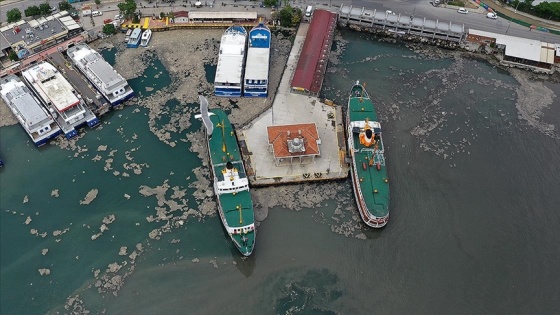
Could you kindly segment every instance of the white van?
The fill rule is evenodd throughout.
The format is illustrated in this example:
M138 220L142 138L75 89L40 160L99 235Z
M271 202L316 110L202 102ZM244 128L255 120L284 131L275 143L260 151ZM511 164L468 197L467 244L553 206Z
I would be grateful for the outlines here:
M102 11L93 11L92 14L93 17L100 16L103 14Z
M492 19L497 19L497 14L495 13L489 12L491 13L487 13L486 17Z
M307 6L305 13L306 18L307 17L311 17L313 9L312 10L312 6Z

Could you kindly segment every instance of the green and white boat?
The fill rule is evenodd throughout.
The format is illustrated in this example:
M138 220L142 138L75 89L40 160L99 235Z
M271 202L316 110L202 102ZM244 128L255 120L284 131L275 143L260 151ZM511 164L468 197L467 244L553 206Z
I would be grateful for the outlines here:
M249 190L249 182L244 167L235 133L231 124L225 112L219 109L208 110L208 103L205 97L199 96L201 112L196 118L202 118L206 131L208 148L210 159L214 190L218 203L218 212L225 229L240 252L245 256L250 256L254 249L256 233L254 218L253 204Z
M351 89L348 102L347 124L348 132L348 147L351 158L351 174L355 199L362 219L369 227L380 228L386 225L389 219L389 183L384 155L384 146L382 136L381 125L377 120L375 108L364 86L357 81Z

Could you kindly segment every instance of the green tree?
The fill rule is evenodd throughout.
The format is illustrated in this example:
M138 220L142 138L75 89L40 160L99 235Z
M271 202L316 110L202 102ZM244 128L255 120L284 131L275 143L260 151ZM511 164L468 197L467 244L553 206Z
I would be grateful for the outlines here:
M113 35L117 33L117 31L113 23L108 23L110 24L105 24L103 27L102 32L107 35Z
M293 8L292 23L293 26L298 25L301 21L303 13L302 13L301 9L297 8Z
M100 5L101 4L101 0L96 0L94 1L96 5Z
M301 10L294 10L291 6L287 6L283 8L282 8L279 15L280 25L283 27L291 27L296 25L295 21L296 22L299 22L301 18L302 17L294 18L294 15L299 13L300 16L301 14Z
M538 16L547 19L551 19L556 21L560 21L560 3L556 2L542 2L535 6L534 8L537 15Z
M275 6L277 2L277 0L265 0L263 1L265 6L270 7Z
M9 10L6 12L7 20L8 23L17 22L17 21L21 20L22 15L20 10L18 8L14 8L10 10Z
M72 5L69 3L65 1L63 1L58 3L58 7L60 11L69 10L72 8Z
M11 50L9 54L9 59L13 61L18 61L19 59L19 57L18 57L16 52L12 50Z
M40 14L40 10L39 7L35 6L31 6L27 8L24 11L26 17L35 16Z
M137 5L135 1L133 0L124 0L126 1L120 3L117 5L119 9L123 14L126 18L130 18L135 12L137 8Z
M39 6L39 14L42 15L46 15L50 14L51 10L50 4L47 2L43 3L42 2Z

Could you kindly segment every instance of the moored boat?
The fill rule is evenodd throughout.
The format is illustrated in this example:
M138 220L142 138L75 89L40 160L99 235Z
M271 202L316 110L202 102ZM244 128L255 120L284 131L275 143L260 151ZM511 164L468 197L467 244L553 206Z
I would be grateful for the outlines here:
M0 94L6 103L36 146L43 146L48 140L57 136L61 133L61 129L57 124L50 113L45 110L29 89L16 75L9 75L0 79Z
M347 122L348 134L348 147L351 158L351 175L354 193L358 209L362 219L369 227L380 228L387 224L389 217L389 181L385 164L384 151L385 147L383 143L381 125L378 121L375 108L364 86L357 81L351 89L348 102Z
M130 39L130 37L132 33L133 29L129 29L126 31L125 38L124 42L127 43L128 43L128 42Z
M224 228L239 251L245 256L250 256L254 249L256 233L254 221L254 215L253 204L249 190L249 182L244 167L235 133L226 113L218 109L213 109L209 113L207 99L199 95L201 114L194 117L202 118L206 131L208 150L210 158L213 187L218 203L218 212Z
M140 43L142 31L140 28L135 28L132 32L129 39L127 43L127 48L138 48L138 47Z
M247 59L244 78L244 91L243 95L246 97L268 97L268 87L269 67L270 53L271 33L268 27L261 23L249 31L249 46L247 52Z
M147 47L151 38L152 34L152 32L149 28L142 33L140 46Z
M221 38L218 60L214 84L214 93L216 96L229 97L242 97L243 72L246 49L247 32L243 26L231 26L226 30Z
M48 111L52 113L57 123L67 138L70 139L77 136L77 128L87 123L88 126L93 127L97 126L100 122L90 109L86 107L81 96L77 93L73 87L63 76L58 69L48 62L43 62L26 69L22 72L22 76L37 97Z
M84 43L78 43L68 48L67 54L73 63L96 88L109 102L112 107L120 104L134 96L134 92L125 79L118 73L114 69L99 53Z

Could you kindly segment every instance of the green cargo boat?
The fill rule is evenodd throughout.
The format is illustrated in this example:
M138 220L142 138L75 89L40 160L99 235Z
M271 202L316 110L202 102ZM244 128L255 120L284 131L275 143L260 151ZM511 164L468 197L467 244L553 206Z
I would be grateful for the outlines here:
M352 162L351 169L351 174L355 198L362 219L369 227L380 228L387 224L389 217L389 182L385 162L381 126L377 119L375 108L364 86L357 81L351 89L348 102L347 124L348 132L348 147Z
M256 234L252 199L249 190L249 182L244 167L235 133L226 113L218 109L208 110L208 102L203 96L199 96L202 114L194 116L202 119L207 132L207 137L214 191L218 202L218 212L225 229L240 252L245 256L249 256L253 252Z

